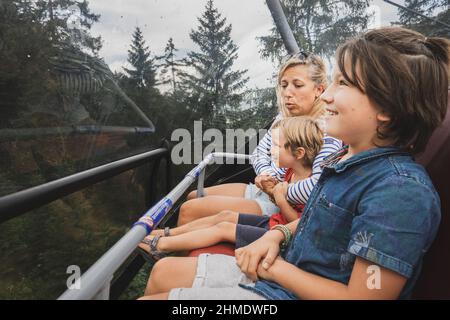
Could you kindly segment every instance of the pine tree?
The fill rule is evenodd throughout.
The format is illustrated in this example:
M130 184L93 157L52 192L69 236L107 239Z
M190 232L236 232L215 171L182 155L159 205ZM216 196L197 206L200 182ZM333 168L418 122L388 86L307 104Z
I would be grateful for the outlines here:
M148 46L147 47L142 33L139 27L136 27L132 37L133 37L132 41L131 48L128 52L128 63L133 67L129 69L124 67L124 71L127 73L129 79L132 84L140 88L153 88L156 84L156 76L155 58L151 58L151 53Z
M403 9L399 9L399 24L420 32L428 36L441 36L450 38L450 28L446 28L440 24ZM448 0L406 0L404 5L407 8L424 15L441 21L450 24L450 6Z
M349 37L354 35L367 27L370 16L366 11L369 6L369 0L326 1L322 0L282 0L281 2L289 24L290 25L299 46L303 50L316 53L326 57L333 56L335 51L339 44ZM273 61L280 60L284 53L284 45L277 29L273 27L269 36L260 37L259 40L262 45L260 52L263 58L269 58Z
M215 7L212 0L208 0L203 15L198 19L199 25L197 30L191 30L190 37L193 41L200 48L200 52L189 52L186 61L187 66L192 67L194 71L194 74L182 73L183 77L187 86L191 91L190 101L192 107L205 122L207 126L212 124L212 118L216 119L216 128L218 123L225 125L227 121L227 111L233 110L237 109L242 99L242 91L249 78L245 77L247 70L235 71L232 70L233 65L238 56L237 52L238 48L231 39L231 34L232 28L231 24L227 25L226 21Z
M102 46L101 37L94 37L90 34L90 30L93 24L99 21L100 15L92 13L89 8L89 3L85 0L81 1L69 0L39 0L35 1L18 1L18 5L25 7L32 12L34 19L42 24L47 30L51 38L56 41L65 43L65 46L74 46L97 55Z
M172 38L170 38L166 46L164 54L161 58L163 62L161 66L161 81L160 79L161 84L170 84L173 95L177 90L177 78L180 71L179 67L183 65L177 60L176 61L175 55L178 49L176 49Z

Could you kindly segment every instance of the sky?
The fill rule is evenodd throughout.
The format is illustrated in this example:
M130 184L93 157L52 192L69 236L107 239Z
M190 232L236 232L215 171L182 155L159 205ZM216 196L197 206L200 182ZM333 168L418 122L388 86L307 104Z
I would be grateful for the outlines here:
M121 71L122 67L126 66L127 52L130 46L132 33L137 25L141 28L146 42L153 54L161 55L170 37L174 40L175 47L179 49L179 56L185 56L188 51L199 50L189 37L190 30L198 26L197 18L201 16L204 11L207 0L90 0L89 4L92 12L101 15L100 21L95 24L91 31L93 35L102 35L103 45L100 54L113 71ZM259 44L256 37L269 34L273 21L264 0L215 0L214 2L219 11L233 27L231 35L232 39L239 48L238 57L234 66L235 70L248 69L249 80L248 88L268 87L273 85L272 75L276 67L272 63L261 58L259 52ZM397 9L381 0L374 0L370 3L375 6L375 12L379 12L377 20L372 25L387 25L396 20ZM404 0L398 0L395 2L402 4Z

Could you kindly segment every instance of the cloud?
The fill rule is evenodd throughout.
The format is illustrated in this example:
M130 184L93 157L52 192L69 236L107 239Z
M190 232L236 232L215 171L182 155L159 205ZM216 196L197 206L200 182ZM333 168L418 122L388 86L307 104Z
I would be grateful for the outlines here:
M92 11L101 15L100 21L92 27L93 35L101 35L103 40L103 47L100 54L114 71L121 71L121 63L125 65L132 34L137 25L142 29L146 42L152 52L158 55L162 54L169 38L172 37L180 55L189 51L198 49L189 37L189 32L198 26L198 19L204 11L206 0L135 0L131 1L115 0L98 0L89 2ZM258 52L258 42L255 37L266 34L273 23L264 0L216 0L215 4L219 11L233 27L231 37L239 48L238 57L234 67L235 70L247 69L250 80L249 87L264 87L272 85L269 79L274 67L271 63L261 59Z

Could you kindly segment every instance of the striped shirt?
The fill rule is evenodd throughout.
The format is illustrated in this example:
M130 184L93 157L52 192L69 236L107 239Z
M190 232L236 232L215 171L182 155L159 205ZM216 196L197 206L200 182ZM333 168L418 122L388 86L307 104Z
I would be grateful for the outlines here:
M322 172L321 164L326 157L334 153L342 148L342 142L335 138L325 135L323 139L323 145L319 153L314 160L312 168L312 175L308 178L289 185L287 193L287 200L293 204L306 204L310 195ZM283 181L287 170L286 168L278 168L272 161L270 151L272 142L271 131L269 130L255 149L250 159L251 164L252 164L257 175L264 173L268 173L275 177L280 181Z

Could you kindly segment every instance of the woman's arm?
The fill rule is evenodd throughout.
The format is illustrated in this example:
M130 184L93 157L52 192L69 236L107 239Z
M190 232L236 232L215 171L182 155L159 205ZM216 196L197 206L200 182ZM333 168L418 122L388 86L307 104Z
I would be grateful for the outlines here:
M271 130L269 129L268 131L260 141L251 156L250 161L257 175L260 175L265 173L270 175L277 179L277 181L283 181L286 169L282 168L278 168L272 161L271 156L271 152L272 141ZM278 115L275 120L276 121L282 118Z
M310 178L304 179L292 184L288 188L287 195L287 199L290 203L295 204L306 204L307 201L312 190L320 177L322 170L321 166L324 159L325 158L330 155L342 148L342 144L340 140L327 136L323 138L324 143L319 153L314 160L312 170L312 174Z
M271 166L271 159L270 152L272 141L270 129L260 141L250 157L250 161L257 175L261 175L263 173L268 173L273 174L273 170Z
M357 257L353 269L348 285L319 276L305 271L281 259L277 259L271 267L266 269L260 264L257 272L259 277L279 284L283 287L292 292L298 297L305 300L310 299L316 300L321 299L396 299L400 295L401 291L405 284L407 279L399 274L383 267L378 266L367 260ZM379 287L373 285L375 277L379 277ZM372 270L376 270L374 274Z

